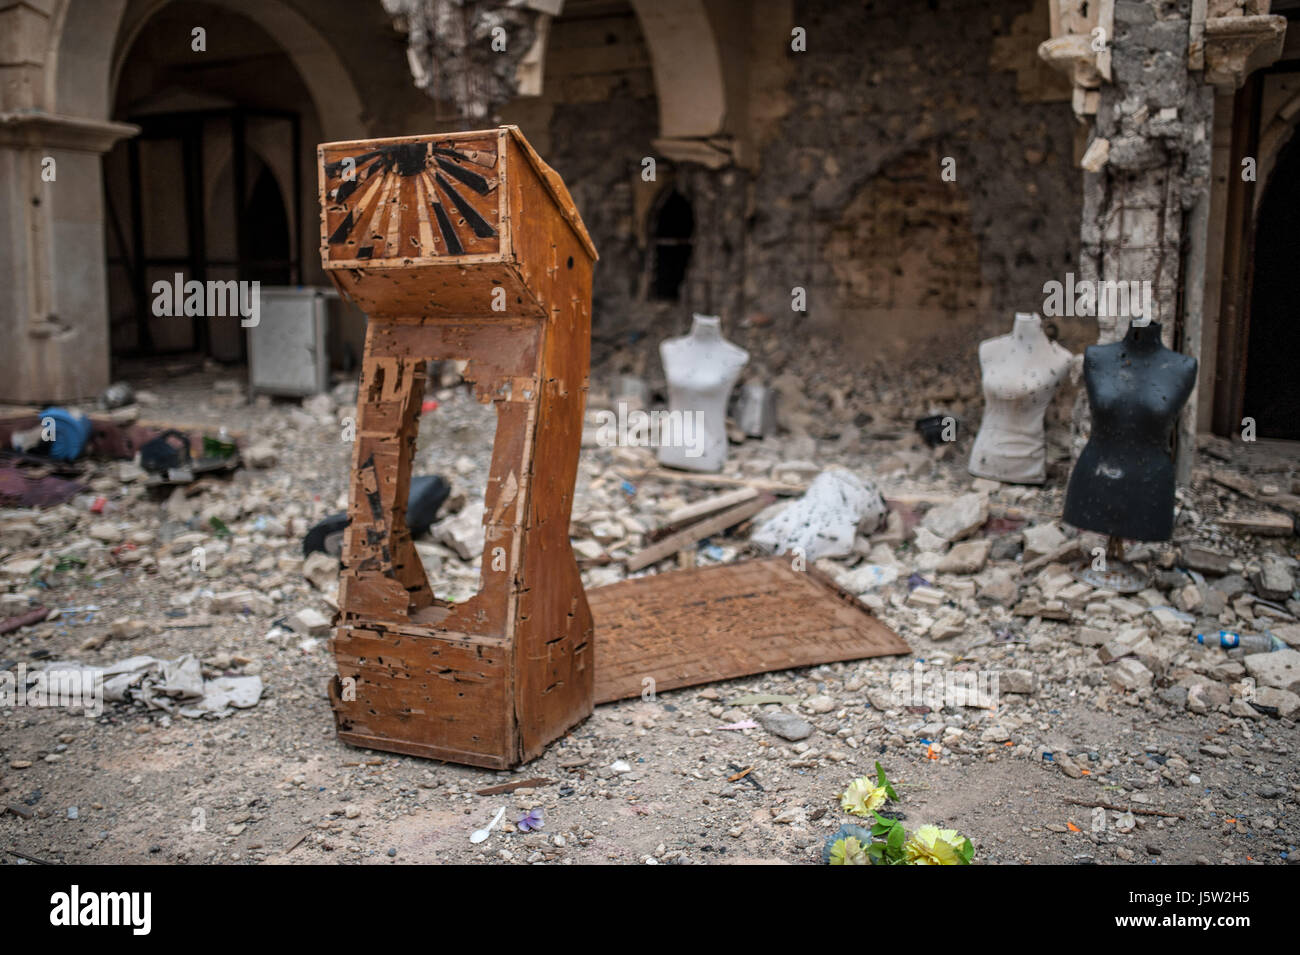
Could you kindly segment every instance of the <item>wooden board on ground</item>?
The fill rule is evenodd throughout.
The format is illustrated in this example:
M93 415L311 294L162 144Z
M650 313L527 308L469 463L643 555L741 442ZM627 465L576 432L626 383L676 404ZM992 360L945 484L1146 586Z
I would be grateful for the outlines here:
M815 570L794 571L789 558L776 557L632 579L586 591L595 626L595 699L598 704L641 695L650 677L657 692L783 669L880 656L910 654L910 647L854 597Z

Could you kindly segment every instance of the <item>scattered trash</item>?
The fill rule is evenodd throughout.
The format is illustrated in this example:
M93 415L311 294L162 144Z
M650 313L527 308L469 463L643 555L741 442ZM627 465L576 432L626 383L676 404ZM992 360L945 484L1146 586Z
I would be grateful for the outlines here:
M0 468L0 506L23 508L46 508L65 503L86 490L85 485L77 481L64 479L51 474L32 474L16 466L6 465Z
M411 477L405 518L412 537L420 537L427 532L436 519L439 510L451 494L451 485L441 475L417 475ZM351 521L345 511L325 517L309 529L303 540L303 553L304 557L316 552L322 552L338 558L342 553L343 534Z
M947 441L956 441L960 422L955 417L948 415L930 415L916 420L914 424L915 429L929 447L935 447ZM951 432L945 436L945 430L951 425Z
M131 657L107 666L98 666L72 661L53 662L28 675L29 682L39 679L41 672L65 681L71 673L83 681L102 682L104 700L110 702L126 702L191 718L207 716L217 718L229 716L236 709L250 708L258 703L264 689L260 675L204 678L199 660L190 653L173 660L163 660L143 655Z
M136 399L135 391L129 383L123 382L115 382L107 387L100 395L98 399L99 407L106 410L121 408L135 403Z
M519 818L516 824L518 828L521 832L528 832L543 829L543 810L540 808L534 808Z
M1226 630L1220 630L1214 634L1196 633L1195 638L1198 643L1209 646L1218 646L1225 649L1241 648L1250 653L1271 652L1287 649L1287 644L1270 632L1254 634L1250 633L1244 634Z
M736 407L736 420L743 433L748 437L763 438L776 432L776 392L762 383L750 382L741 387Z
M59 407L48 407L40 412L42 425L41 446L52 459L63 461L73 461L80 457L91 434L91 421L85 414Z
M141 467L156 474L165 474L189 464L191 460L190 439L185 433L176 429L169 429L142 445L140 450L139 461Z
M824 557L842 557L852 553L856 535L872 533L885 518L887 509L884 500L875 484L841 468L832 468L821 473L813 481L804 495L758 527L751 536L752 542L770 554L794 553L810 563Z
M720 730L741 730L758 728L759 724L750 718L739 722L722 725L716 728Z
M506 811L506 807L502 806L496 813L492 819L486 827L476 830L470 835L470 842L473 844L479 844L487 840L491 833L499 823L503 817Z
M24 613L12 616L0 622L0 635L7 634L28 626L44 621L52 613L51 609L43 606L38 606Z

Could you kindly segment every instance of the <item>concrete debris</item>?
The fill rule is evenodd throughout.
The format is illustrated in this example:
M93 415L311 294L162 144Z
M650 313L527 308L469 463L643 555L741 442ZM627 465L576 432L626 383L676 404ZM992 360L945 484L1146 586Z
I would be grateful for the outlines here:
M911 423L921 413L944 407L974 426L980 383L956 373L872 380L867 399L818 368L834 356L802 348L773 367L773 339L745 339L757 375L779 394L777 432L731 446L724 472L706 475L664 471L648 448L595 446L582 452L569 531L585 587L653 577L686 562L705 568L738 564L763 550L809 545L804 559L911 644L914 655L799 666L685 691L646 686L635 669L629 699L599 706L593 723L540 757L536 773L571 787L579 800L540 787L530 801L548 808L548 825L573 811L576 831L534 850L565 857L606 837L599 820L579 813L612 800L664 817L685 810L661 788L687 773L720 821L710 838L758 852L775 828L791 837L793 858L835 814L816 815L811 779L868 772L881 746L889 773L919 779L932 769L990 785L990 771L1015 817L987 847L1001 862L1059 860L1162 845L1165 861L1194 862L1198 853L1276 860L1296 842L1281 807L1293 808L1295 728L1300 716L1300 603L1295 594L1297 546L1281 515L1261 521L1268 485L1291 491L1292 463L1270 468L1216 462L1251 479L1255 500L1205 476L1180 489L1174 540L1126 545L1126 560L1150 581L1140 593L1124 594L1077 579L1106 539L1061 524L1058 518L1070 436L1048 412L1048 483L1041 488L971 482L963 449L926 448ZM472 771L388 757L381 767L338 749L318 722L340 561L300 546L307 529L346 508L351 446L322 423L327 403L248 405L243 386L207 393L230 419L249 470L154 496L126 462L86 462L85 491L48 508L0 508L0 621L45 605L51 614L4 635L7 669L73 657L102 673L115 720L94 723L16 709L2 728L11 795L48 784L35 773L97 762L76 752L86 737L116 750L179 715L223 714L248 737L212 738L213 771L232 779L251 748L265 749L266 786L247 797L326 791L339 823L358 804L361 822L399 823L424 804L442 809L476 787ZM481 501L498 409L478 402L451 365L444 390L431 378L415 466L456 475L456 493L415 548L435 596L460 605L479 591L489 561ZM1089 812L1042 800L1036 775L1060 772L1071 794L1123 806L1174 809L1189 821L1146 816L1127 834L1113 823L1093 842ZM626 562L671 535L771 493L776 504L697 539L685 540L654 566L629 572ZM1274 634L1291 649L1259 654L1198 644L1193 633ZM341 851L365 853L367 830L321 830ZM169 384L159 389L177 421L194 413ZM789 825L754 822L756 808L789 815ZM169 738L196 753L199 726ZM68 792L85 820L96 795ZM1267 784L1282 790L1266 810L1255 793ZM671 750L690 759L686 769L662 756ZM356 400L334 396L335 417ZM80 736L60 752L59 733Z
M1246 672L1261 686L1286 690L1293 693L1300 693L1300 651L1287 649L1268 653L1248 654L1242 660Z
M485 541L485 529L483 523L485 508L480 500L465 506L459 513L441 520L432 527L430 534L433 540L450 548L463 560L470 561L482 555Z
M968 536L985 524L989 516L988 495L979 493L969 493L959 497L951 503L932 508L923 519L923 527L945 542L952 542Z
M233 676L217 675L205 679L203 667L195 656L188 654L174 660L162 660L149 656L134 656L106 666L98 666L72 661L53 662L28 675L29 684L42 680L67 682L72 677L88 686L101 685L105 702L126 702L191 718L229 716L236 709L247 709L257 705L262 696L263 684L260 675Z
M826 557L845 557L852 553L857 534L868 534L881 524L886 512L885 502L875 484L843 469L831 469L823 472L812 482L804 496L761 525L752 535L751 541L771 554L794 553L813 561Z
M320 636L328 633L331 625L329 619L313 608L304 608L289 618L288 623L291 630L305 636Z

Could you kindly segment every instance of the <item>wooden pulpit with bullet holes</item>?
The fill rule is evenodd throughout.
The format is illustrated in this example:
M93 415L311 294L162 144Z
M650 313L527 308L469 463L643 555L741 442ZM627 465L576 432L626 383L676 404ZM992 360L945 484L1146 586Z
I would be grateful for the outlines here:
M514 126L493 130L326 144L318 148L322 221L322 263L341 293L370 316L361 375L337 628L332 644L338 670L328 689L341 740L358 746L503 769L530 759L591 712L593 697L593 624L568 535L589 370L591 281L596 252L566 188ZM461 359L477 399L495 406L497 425L485 498L485 543L477 595L456 605L434 597L404 520L426 365L430 359Z

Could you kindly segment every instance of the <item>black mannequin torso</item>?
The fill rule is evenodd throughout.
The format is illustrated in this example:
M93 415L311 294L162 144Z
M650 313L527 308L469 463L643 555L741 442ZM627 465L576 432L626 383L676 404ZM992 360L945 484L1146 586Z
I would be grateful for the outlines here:
M1123 341L1090 347L1085 351L1084 374L1092 417L1092 434L1072 473L1066 495L1063 520L1077 527L1127 539L1149 541L1166 540L1172 535L1174 502L1174 467L1169 451L1170 436L1179 412L1195 385L1197 360L1163 347L1158 322L1143 326L1132 326Z

